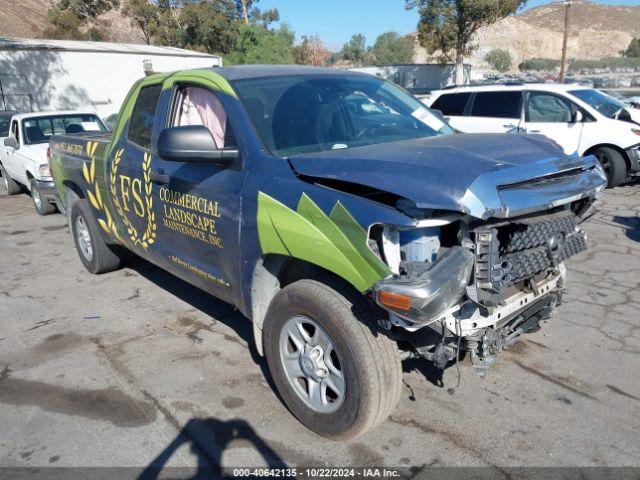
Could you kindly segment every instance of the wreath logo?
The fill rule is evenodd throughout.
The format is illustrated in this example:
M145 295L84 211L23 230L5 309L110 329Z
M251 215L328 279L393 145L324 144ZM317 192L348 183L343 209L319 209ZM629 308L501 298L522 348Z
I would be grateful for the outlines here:
M140 236L138 232L122 208L117 192L117 174L124 150L119 148L115 154L110 167L109 178L109 187L111 198L117 212L126 228L129 240L145 250L156 241L157 226L155 222L155 214L153 210L152 183L150 177L151 155L145 151L142 164L144 195L146 211L146 227L144 233ZM98 223L104 231L114 236L119 242L123 243L111 213L102 198L95 174L96 167L95 154L99 143L90 141L85 146L85 150L90 159L89 167L85 162L82 168L84 178L90 186L87 193L90 202L97 211L104 213L105 219L98 218Z

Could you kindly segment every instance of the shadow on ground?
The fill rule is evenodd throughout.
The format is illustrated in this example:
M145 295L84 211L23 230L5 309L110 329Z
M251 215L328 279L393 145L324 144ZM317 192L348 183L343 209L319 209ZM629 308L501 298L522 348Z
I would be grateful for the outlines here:
M184 427L173 441L161 452L139 476L138 480L153 480L166 477L165 467L177 450L185 444L190 446L191 451L197 458L197 468L193 476L188 478L199 479L220 478L223 474L221 466L222 455L228 448L243 447L254 448L264 460L265 468L286 468L284 461L255 431L246 421L238 419L223 421L212 418L206 419L191 419Z

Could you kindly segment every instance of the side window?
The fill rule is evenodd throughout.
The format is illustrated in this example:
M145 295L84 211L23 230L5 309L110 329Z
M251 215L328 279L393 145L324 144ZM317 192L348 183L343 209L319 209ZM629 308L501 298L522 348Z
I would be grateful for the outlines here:
M141 89L133 109L130 121L129 129L127 138L134 143L143 148L147 149L151 149L151 142L152 130L156 107L161 91L161 85L153 85Z
M472 116L503 118L520 118L520 106L522 93L519 91L503 91L499 92L478 92L475 96L471 113Z
M525 118L527 122L541 122L564 123L571 122L573 111L572 103L560 97L552 94L541 92L532 92L529 94Z
M215 93L205 88L196 86L184 86L179 89L174 117L171 126L197 125L206 127L212 135L218 149L229 148L237 148L237 142L224 108Z
M464 115L464 112L469 99L472 93L468 92L466 93L446 94L439 97L430 108L440 110L444 115L451 116L460 116Z

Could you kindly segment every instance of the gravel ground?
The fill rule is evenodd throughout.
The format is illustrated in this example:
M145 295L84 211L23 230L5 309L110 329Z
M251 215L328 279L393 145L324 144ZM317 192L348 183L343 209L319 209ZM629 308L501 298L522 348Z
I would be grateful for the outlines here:
M0 198L0 467L69 466L193 466L202 465L245 466L275 465L382 466L491 466L498 472L516 466L640 466L640 314L640 181L607 191L586 226L591 249L569 261L568 293L558 314L540 331L522 338L500 358L484 380L474 375L467 363L461 365L461 386L449 394L457 379L455 367L440 373L424 362L406 362L402 400L391 417L375 430L350 442L329 442L308 431L291 416L272 390L265 363L253 347L250 323L234 309L145 262L138 261L117 272L96 277L83 270L62 215L38 217L27 195Z

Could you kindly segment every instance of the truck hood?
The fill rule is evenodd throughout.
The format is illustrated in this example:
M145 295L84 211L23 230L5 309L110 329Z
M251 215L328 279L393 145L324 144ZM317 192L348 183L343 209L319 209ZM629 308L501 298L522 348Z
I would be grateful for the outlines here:
M505 218L541 210L589 196L594 196L603 189L606 182L604 173L594 157L566 156L554 141L538 135L502 134L453 134L448 135L399 141L373 145L292 156L289 160L296 173L303 176L335 180L365 186L407 199L419 209L430 209L458 211L483 219L492 217Z
M21 156L30 160L37 164L43 164L47 163L47 158L46 154L49 143L36 143L38 144L26 145L21 147L18 152Z

